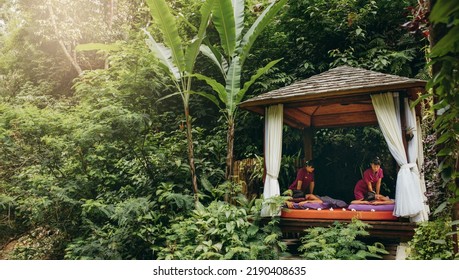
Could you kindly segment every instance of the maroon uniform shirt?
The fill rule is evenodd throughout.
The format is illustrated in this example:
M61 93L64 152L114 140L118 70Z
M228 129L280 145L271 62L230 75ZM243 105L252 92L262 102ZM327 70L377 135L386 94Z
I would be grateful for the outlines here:
M314 173L310 173L304 168L302 168L298 170L296 179L289 187L289 189L296 190L297 188L298 181L302 181L302 184L301 189L305 194L309 193L309 186L311 182L314 182Z

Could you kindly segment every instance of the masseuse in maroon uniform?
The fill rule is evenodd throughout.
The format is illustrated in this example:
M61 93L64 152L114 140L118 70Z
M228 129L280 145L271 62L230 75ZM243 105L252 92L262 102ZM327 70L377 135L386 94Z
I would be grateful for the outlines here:
M289 189L294 190L301 190L303 193L306 200L321 200L313 194L315 184L314 179L314 168L315 170L313 159L306 162L304 167L298 170L296 179L289 187Z
M380 204L393 203L389 198L384 196L380 195L380 189L382 178L384 177L380 159L377 157L371 161L370 165L371 167L364 171L363 179L359 180L355 186L354 191L355 200L350 203L354 204L358 203L365 204Z
M381 187L381 181L384 176L383 171L381 167L381 160L377 157L371 161L370 166L372 166L363 172L363 178L358 181L354 188L354 196L356 200L379 200L380 196L379 191L380 193ZM374 196L370 196L369 193L374 193Z

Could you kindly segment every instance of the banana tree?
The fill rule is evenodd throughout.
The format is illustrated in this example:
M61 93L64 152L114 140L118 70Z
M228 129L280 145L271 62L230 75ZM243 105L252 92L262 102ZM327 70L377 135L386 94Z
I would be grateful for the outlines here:
M200 8L201 18L199 27L194 27L197 35L189 42L184 42L179 35L176 21L170 10L165 0L145 0L150 9L153 20L157 23L158 27L164 38L164 44L156 42L149 32L145 28L143 30L147 36L146 43L158 60L160 65L171 78L177 90L173 95L178 95L182 98L186 123L186 130L188 149L188 156L192 181L193 190L196 201L198 198L198 189L196 171L194 161L194 153L191 123L191 118L189 108L189 101L191 93L192 75L197 56L199 52L199 48L205 36L214 3L219 0L205 0Z
M198 74L194 74L198 79L203 80L216 92L220 101L225 105L224 112L227 123L227 147L226 170L226 178L229 179L232 174L234 137L234 128L238 105L242 100L248 89L259 77L265 73L280 60L276 60L257 70L250 80L244 83L241 89L241 70L245 62L256 39L288 0L281 0L271 3L256 20L250 28L243 35L244 21L244 0L220 0L213 3L212 12L212 21L219 35L222 53L219 49L214 47L205 39L206 44L200 47L202 53L218 66L222 74L225 81L224 85L209 77ZM219 102L215 97L208 98L219 106Z

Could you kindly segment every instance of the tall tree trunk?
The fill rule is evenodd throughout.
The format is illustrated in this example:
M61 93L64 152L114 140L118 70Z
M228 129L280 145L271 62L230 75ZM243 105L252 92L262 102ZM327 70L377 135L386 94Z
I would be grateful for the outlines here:
M55 34L57 38L59 44L65 55L79 75L81 75L83 71L82 70L77 61L75 53L73 57L71 54L71 51L68 50L64 42L61 38L60 33L58 29L57 24L55 20L55 16L53 8L51 3L48 4L48 9Z
M459 253L459 239L458 234L459 226L457 225L453 225L452 230L453 228L453 232L456 232L452 235L453 241L453 251L455 255ZM459 220L459 201L457 201L453 204L452 213L452 221ZM455 168L457 173L459 170L459 158L457 158L456 161ZM456 178L455 181L456 185L456 189L459 188L459 178Z
M449 30L447 25L443 23L435 23L430 25L429 40L431 48L443 38L447 34ZM442 66L443 66L441 62L437 62L432 65L431 70L432 71L431 76L432 78L436 76L441 70ZM459 202L456 201L453 205L452 210L451 216L453 220L459 219ZM458 233L452 235L453 243L454 247L453 248L454 254L459 254L459 242ZM434 104L438 104L438 96L436 93L436 88L433 88L433 94ZM456 158L455 164L452 168L456 170L456 173L459 169L459 159ZM436 3L436 0L430 0L429 3L429 11L431 11L433 7ZM456 178L455 182L456 188L459 188L459 178ZM452 230L453 232L457 231L458 227L456 226L452 226ZM437 146L437 151L440 151L444 144ZM441 161L444 157L439 157L438 160ZM437 140L440 136L442 135L437 135Z
M112 31L114 15L115 5L115 0L111 0L109 6L110 4L109 15L109 30Z
M232 175L233 175L233 157L234 151L233 153L234 147L234 133L235 135L234 128L234 120L230 119L229 119L228 123L227 138L227 148L226 167L226 171L225 176L227 180L230 180Z
M188 156L190 168L193 189L195 201L197 202L198 200L198 188L196 172L194 161L194 148L193 144L192 131L191 118L189 112L189 106L186 104L184 104L184 108L186 121L186 131L188 146Z
M115 4L116 6L115 0L109 0L111 1L107 4L109 5L108 10L108 27L111 34L113 30L114 15L115 13ZM104 64L104 69L108 69L109 67L109 58L108 60L109 55L107 54L105 55Z

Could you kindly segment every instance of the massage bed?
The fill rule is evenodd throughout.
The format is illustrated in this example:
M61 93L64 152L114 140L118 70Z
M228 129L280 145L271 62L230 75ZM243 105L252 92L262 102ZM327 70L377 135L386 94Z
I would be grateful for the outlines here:
M339 220L351 220L353 217L361 220L386 221L392 221L399 219L393 215L394 204L382 205L375 205L353 204L346 207L337 207L328 203L304 203L292 202L286 207L282 208L281 215L282 218L303 219Z

